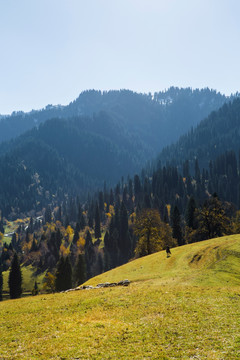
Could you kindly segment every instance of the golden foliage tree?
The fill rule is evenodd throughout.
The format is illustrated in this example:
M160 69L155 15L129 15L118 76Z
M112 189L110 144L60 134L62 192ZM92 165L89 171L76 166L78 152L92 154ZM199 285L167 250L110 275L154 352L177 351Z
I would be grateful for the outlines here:
M134 229L135 234L139 239L136 247L135 252L137 256L144 256L164 249L167 245L171 247L176 245L176 241L172 238L171 233L171 229L169 225L164 223L161 219L158 210L154 209L143 209L140 213L136 218Z
M43 290L44 290L51 293L55 292L56 288L55 290L55 284L56 276L49 272L48 271L44 278L43 285Z

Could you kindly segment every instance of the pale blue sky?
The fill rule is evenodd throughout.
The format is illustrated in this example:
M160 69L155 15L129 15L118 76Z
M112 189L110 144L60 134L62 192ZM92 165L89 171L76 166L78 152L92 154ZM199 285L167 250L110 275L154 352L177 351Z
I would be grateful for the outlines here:
M209 87L228 94L240 91L240 48L239 44L240 34L240 0L0 0L0 114L10 113L15 110L27 111L44 107L48 104L66 104L73 100L85 89L99 89L103 90L127 88L140 92L158 91L172 86Z

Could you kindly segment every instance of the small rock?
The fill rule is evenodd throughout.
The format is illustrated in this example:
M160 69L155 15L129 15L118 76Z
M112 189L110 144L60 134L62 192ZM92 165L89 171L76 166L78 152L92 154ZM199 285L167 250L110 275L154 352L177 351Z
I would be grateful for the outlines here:
M127 279L123 280L119 282L118 281L118 285L124 286L128 286L130 283L131 282Z

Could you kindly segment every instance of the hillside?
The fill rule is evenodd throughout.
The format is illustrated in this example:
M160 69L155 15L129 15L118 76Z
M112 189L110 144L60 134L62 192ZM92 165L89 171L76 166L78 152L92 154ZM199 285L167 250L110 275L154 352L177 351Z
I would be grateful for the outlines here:
M165 148L157 158L164 163L171 162L178 165L188 159L193 166L196 157L197 158L201 167L208 168L209 162L224 152L232 150L238 153L239 151L240 137L240 99L238 98L227 104L225 104L217 111L212 112L206 119L202 120L196 128L183 136L174 144Z
M239 274L240 237L238 235L210 240L173 249L171 258L167 259L164 251L134 261L91 280L91 284L106 281L120 280L125 277L132 281L129 287L120 287L71 292L62 294L44 295L16 300L11 300L0 303L0 323L1 327L0 348L0 356L4 359L27 359L31 358L44 359L48 358L57 359L61 358L70 359L185 359L195 358L206 359L237 359L239 355L239 289L240 281Z
M31 112L27 114L17 113L0 121L0 132L2 140L15 136L28 128L33 128L13 139L0 145L0 165L1 169L0 180L1 187L0 194L1 209L4 216L26 213L32 209L36 211L40 210L48 204L62 201L67 196L80 196L84 202L88 193L103 187L104 181L109 186L113 186L123 177L139 173L148 160L152 159L162 147L177 139L179 135L197 123L212 110L217 108L228 99L224 96L208 89L198 90L171 88L164 92L155 93L153 97L149 95L138 94L127 90L106 92L90 91L80 94L79 98L65 107L59 107L47 106L45 110ZM8 136L4 128L5 124L9 131ZM15 132L11 133L12 126Z
M190 285L213 286L240 286L240 235L232 235L177 247L171 250L172 254L170 258L166 258L165 250L136 260L89 280L87 284L95 285L106 281L115 282L126 278L134 282L150 281L156 285Z

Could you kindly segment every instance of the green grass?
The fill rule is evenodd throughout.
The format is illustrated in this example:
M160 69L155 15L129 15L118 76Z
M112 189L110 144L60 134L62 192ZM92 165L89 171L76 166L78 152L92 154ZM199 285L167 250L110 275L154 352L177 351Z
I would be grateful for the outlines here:
M171 258L167 259L164 251L132 262L88 281L89 284L117 281L127 278L132 281L129 287L108 288L49 295L43 295L15 300L10 300L0 303L0 359L205 359L240 359L240 318L239 314L240 292L240 236L236 235L207 241L173 249Z
M7 221L7 225L4 226L4 233L6 234L14 232L16 232L20 224L26 226L29 222L29 218L25 218L24 220L20 219L18 219L14 221ZM10 245L12 237L13 236L4 236L4 237L3 241Z

